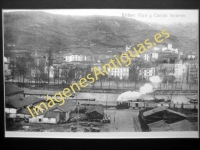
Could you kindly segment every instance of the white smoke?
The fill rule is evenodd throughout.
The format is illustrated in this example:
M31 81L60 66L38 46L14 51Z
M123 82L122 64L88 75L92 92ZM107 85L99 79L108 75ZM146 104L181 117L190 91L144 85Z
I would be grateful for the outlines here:
M150 77L149 81L150 80L152 84L155 89L158 88L159 83L162 82L161 78L158 76L154 76Z
M149 83L147 83L143 86L141 86L139 92L133 91L128 91L123 93L119 95L117 101L124 101L133 100L133 101L138 99L139 98L143 95L150 93L152 93L154 90L155 85L157 88L157 86L159 82L160 84L161 80L159 76L152 76L154 77L150 77L151 84Z
M157 84L161 82L162 81L159 76L152 76L152 78L151 76L149 80L153 83L157 83Z
M117 101L123 101L134 100L138 99L141 95L141 93L140 92L132 91L134 92L130 91L126 91L128 92L125 92L119 95Z
M143 86L141 87L140 88L140 94L145 94L153 92L153 86L151 84L147 83Z

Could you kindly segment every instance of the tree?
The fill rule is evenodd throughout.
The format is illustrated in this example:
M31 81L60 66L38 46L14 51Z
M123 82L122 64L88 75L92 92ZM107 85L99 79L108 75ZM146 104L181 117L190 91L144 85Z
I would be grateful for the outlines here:
M25 53L23 57L17 57L16 68L16 70L14 69L13 71L17 71L19 74L20 80L21 82L21 77L22 75L23 85L24 87L24 83L25 79L27 73L30 72L30 67L31 69L34 63L34 60L30 55L29 53Z
M143 59L141 58L135 58L134 60L133 58L131 65L130 64L129 74L129 78L128 78L130 82L134 82L135 84L135 89L137 88L137 84L139 79L139 74L140 68L144 67L148 67L151 65Z
M115 83L118 90L119 87L119 83L120 85L121 80L117 75L115 78Z

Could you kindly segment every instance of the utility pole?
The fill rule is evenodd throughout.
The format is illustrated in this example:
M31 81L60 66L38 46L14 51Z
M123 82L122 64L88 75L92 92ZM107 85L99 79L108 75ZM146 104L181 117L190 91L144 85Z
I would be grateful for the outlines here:
M167 90L168 88L168 82L169 78L168 80L169 76L169 63L170 59L168 57L168 63L167 76L168 76L167 79Z

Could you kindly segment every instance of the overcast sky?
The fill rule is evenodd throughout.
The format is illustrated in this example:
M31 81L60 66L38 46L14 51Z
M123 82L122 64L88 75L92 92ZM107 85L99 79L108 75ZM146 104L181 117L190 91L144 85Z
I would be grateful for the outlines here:
M80 16L93 15L114 16L115 16L131 18L142 21L146 22L155 23L165 24L178 23L184 23L193 22L198 23L198 10L178 9L170 9L166 10L160 9L41 9L33 10L35 9L27 10L23 9L25 10L20 9L16 10L11 10L7 9L9 10L3 10L3 12L18 11L43 11L54 14L69 15L76 15Z

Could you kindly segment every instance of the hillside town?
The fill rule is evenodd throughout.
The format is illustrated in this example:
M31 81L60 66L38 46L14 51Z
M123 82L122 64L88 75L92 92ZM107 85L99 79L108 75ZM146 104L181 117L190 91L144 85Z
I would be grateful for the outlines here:
M109 62L110 59L118 57L123 53L133 48L137 42L133 44L124 40L122 35L118 35L110 30L115 27L119 27L119 23L115 20L110 29L105 22L96 20L95 31L92 35L99 38L103 37L101 41L96 39L87 39L76 41L75 38L79 33L69 40L72 43L74 39L75 44L70 44L68 47L60 48L69 41L62 39L61 33L56 37L49 31L52 39L43 43L34 35L31 41L33 43L29 45L24 44L30 34L39 34L36 32L42 32L40 28L46 25L34 24L34 31L28 32L28 36L23 40L24 30L16 41L7 35L8 40L4 44L4 79L6 131L27 132L151 132L198 131L198 85L199 81L198 76L199 67L198 63L199 59L197 49L193 48L186 51L181 48L175 40L165 41L154 46L135 58L131 58L131 62L129 66L125 65L113 69L107 68L108 73L104 76L99 76L98 80L95 81L86 87L75 92L70 91L70 96L64 98L64 104L60 105L55 99L55 94L74 83L90 74L94 74L94 66L100 69L104 64ZM49 98L54 99L53 106L49 107L47 100L47 94ZM120 46L116 45L112 46L114 40L119 40L123 41ZM63 34L71 35L73 34L63 32ZM26 30L26 27L22 29Z
M27 108L27 106L33 108L40 102L48 103L45 100L47 94L51 95L50 92L53 87L66 87L71 83L91 72L93 66L100 66L115 54L113 53L97 55L88 54L72 53L56 55L40 54L36 51L33 56L28 56L27 52L20 53L13 51L12 56L5 54L4 58L5 80L6 116L8 120L7 124L13 124L22 120L25 122L23 127L29 126L30 127L32 123L53 124L72 124L70 127L71 131L77 131L76 126L77 122L84 124L84 132L99 132L101 127L104 130L105 123L111 122L113 113L113 108L125 109L142 110L134 117L135 125L135 131L171 131L188 130L197 131L197 116L189 117L192 122L188 121L187 116L171 109L189 109L192 113L197 112L198 106L196 101L190 101L188 105L181 102L178 104L173 104L171 100L169 102L165 102L168 98L159 103L139 102L139 101L122 104L121 106L114 104L97 104L94 97L94 102L90 98L92 97L81 97L78 99L74 94L70 99L66 101L65 105L59 106L57 103L54 108L47 110L43 109L44 114L33 118ZM167 46L163 45L157 46L132 61L139 66L122 67L111 70L108 69L108 76L99 79L99 84L97 83L81 92L95 92L95 90L104 91L108 92L112 90L119 93L124 90L133 89L137 89L142 83L149 82L150 78L154 76L158 76L163 80L157 88L157 89L165 91L172 89L181 91L192 90L196 90L198 81L198 72L197 55L194 53L189 54L185 57L181 57L185 54L173 48L170 42ZM167 125L163 118L149 122L145 122L146 113L154 118L159 114L153 113L154 109L158 109L165 114L169 114L164 111L169 111L171 116L178 116L177 120L173 118L171 124ZM162 63L158 63L159 57L163 58L163 54L171 57L164 57L164 58ZM118 127L111 127L109 131L116 131ZM91 127L95 125L89 121L94 121L99 128ZM26 59L23 61L23 65L20 66L20 60ZM125 52L129 48L131 47L125 46ZM49 92L43 94L44 89L45 89ZM170 107L170 109L162 108L164 106ZM34 94L34 89L39 89ZM155 108L156 106L161 106L161 108ZM32 129L40 131L43 129ZM147 111L143 113L142 112L147 109Z

